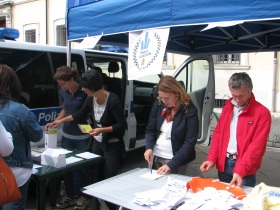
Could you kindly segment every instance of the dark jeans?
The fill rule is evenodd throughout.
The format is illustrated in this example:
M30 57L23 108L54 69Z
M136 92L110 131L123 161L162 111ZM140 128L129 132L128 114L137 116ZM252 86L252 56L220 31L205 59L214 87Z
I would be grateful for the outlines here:
M237 160L231 160L233 159L226 158L225 164L225 168L224 172L218 172L218 177L220 181L230 183L233 177L233 171L236 161ZM243 177L242 181L242 185L244 186L255 187L256 183L256 175L254 174L255 175L251 175Z
M24 210L26 205L27 197L28 193L28 189L30 180L30 178L23 186L19 187L20 193L21 191L22 199L6 204L3 206L1 207L0 205L0 210Z
M101 155L104 159L104 161L99 171L100 171L100 176L101 180L109 178L114 176L118 174L121 168L122 160L122 151L121 142L108 143L105 148L101 142L96 141L93 137L93 141L92 152L95 154ZM110 210L116 210L117 208L118 207L114 204L107 202L105 202L107 206Z
M94 154L101 155L104 159L104 161L102 165L103 169L104 170L100 170L100 173L101 179L106 179L114 176L117 175L121 167L122 161L121 142L108 143L105 149L103 144L99 142L94 139L93 142L92 151Z
M65 184L65 189L67 196L72 198L75 197L80 197L81 195L81 188L89 184L89 173L87 168L65 174L63 177ZM76 149L83 151L86 151L89 141L90 138L81 140L71 139L62 136L61 147L69 150Z

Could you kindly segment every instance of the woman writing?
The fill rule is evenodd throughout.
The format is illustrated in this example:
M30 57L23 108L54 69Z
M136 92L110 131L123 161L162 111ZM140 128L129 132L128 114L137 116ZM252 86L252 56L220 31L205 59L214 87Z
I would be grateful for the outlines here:
M198 135L198 123L197 110L190 98L185 91L180 83L170 76L164 76L157 85L158 97L158 101L154 103L146 130L146 150L143 157L147 160L148 164L153 164L157 171L158 174L166 174L172 172L180 174L185 174L187 164L195 159L195 147Z

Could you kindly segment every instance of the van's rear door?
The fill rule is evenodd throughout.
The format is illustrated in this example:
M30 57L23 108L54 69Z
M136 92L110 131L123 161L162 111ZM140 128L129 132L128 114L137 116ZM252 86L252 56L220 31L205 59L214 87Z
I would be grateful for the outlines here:
M210 143L210 131L209 133L210 116L212 113L214 107L215 97L215 81L213 60L211 55L193 55L186 60L174 74L173 76L184 85L185 88L198 110L199 126L199 132L198 139L197 143L202 144L208 146Z

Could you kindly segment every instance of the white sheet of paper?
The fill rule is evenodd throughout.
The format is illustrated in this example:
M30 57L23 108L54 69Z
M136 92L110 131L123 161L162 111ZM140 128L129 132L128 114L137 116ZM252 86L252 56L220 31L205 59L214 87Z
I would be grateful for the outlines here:
M82 158L72 157L74 156L67 158L66 159L66 165L77 162L83 160Z
M152 174L150 171L142 175L139 176L142 177L149 179L154 180L155 180L163 176L164 175L160 175L156 173L156 170L152 170Z
M43 166L37 164L33 164L33 169L39 168Z
M59 152L61 154L65 154L72 153L72 151L62 148L56 148Z
M85 159L89 159L101 156L99 155L97 155L93 153L88 152L84 152L82 153L76 154L76 156L81 157Z

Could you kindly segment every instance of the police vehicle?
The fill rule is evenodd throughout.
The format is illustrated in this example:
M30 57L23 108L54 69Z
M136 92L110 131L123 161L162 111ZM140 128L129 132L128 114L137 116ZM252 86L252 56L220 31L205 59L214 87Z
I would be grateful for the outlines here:
M42 127L56 118L61 110L61 103L59 95L59 87L53 78L56 68L67 63L66 47L53 46L7 40L17 38L12 29L2 29L0 32L0 63L6 64L16 71L22 85L22 102L33 111ZM161 75L154 75L141 78L137 80L128 80L127 76L128 66L128 55L125 53L118 53L93 50L71 49L71 65L77 68L80 74L95 67L101 67L104 80L104 88L117 94L121 100L127 121L128 125L124 138L127 151L145 146L145 129L152 106L156 99L156 91L155 87L159 80ZM209 130L210 116L214 107L215 90L214 71L212 56L196 56L188 58L178 69L173 75L184 87L192 99L198 110L198 114L200 126L199 131L198 144L209 145ZM35 145L44 145L44 138L39 142L31 144ZM58 140L61 136L61 126L58 130Z

